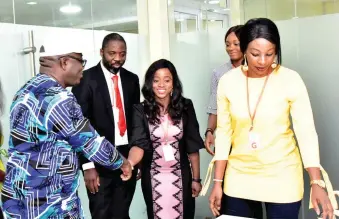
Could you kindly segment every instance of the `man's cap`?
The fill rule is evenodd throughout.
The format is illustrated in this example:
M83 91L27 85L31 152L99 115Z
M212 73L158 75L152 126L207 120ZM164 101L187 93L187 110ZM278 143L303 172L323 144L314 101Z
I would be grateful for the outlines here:
M41 46L39 51L40 55L40 57L54 56L58 56L67 54L72 53L78 53L82 54L82 50L81 46L77 45L76 43L74 44L62 45L55 43L51 44L49 44L43 45Z

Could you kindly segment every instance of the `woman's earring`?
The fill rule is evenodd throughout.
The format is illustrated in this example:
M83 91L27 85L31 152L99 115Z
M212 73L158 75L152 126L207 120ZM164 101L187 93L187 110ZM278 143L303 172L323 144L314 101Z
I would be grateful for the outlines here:
M173 89L170 94L171 97L173 94Z
M275 69L277 66L276 60L274 60L274 61L271 65L272 69Z
M244 71L248 71L248 68L246 55L244 55L244 65L242 67L243 72Z

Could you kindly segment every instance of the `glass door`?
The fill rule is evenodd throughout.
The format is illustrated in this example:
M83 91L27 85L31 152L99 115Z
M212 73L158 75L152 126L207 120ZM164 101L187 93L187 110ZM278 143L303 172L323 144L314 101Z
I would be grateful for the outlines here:
M4 114L1 119L2 124L5 138L5 148L8 141L9 131L8 129L9 125L9 108L12 101L12 98L16 92L33 74L30 62L33 53L28 53L29 41L29 36L28 31L12 24L0 24L1 33L0 36L0 58L2 65L2 70L0 73L0 79L2 84L4 99ZM26 54L23 52L26 47Z

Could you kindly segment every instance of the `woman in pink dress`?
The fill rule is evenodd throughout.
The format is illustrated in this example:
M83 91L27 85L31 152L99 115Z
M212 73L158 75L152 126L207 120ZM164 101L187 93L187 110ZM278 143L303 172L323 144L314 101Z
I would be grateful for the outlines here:
M193 219L195 210L195 198L199 195L201 188L199 150L205 146L199 132L199 127L192 101L182 96L182 86L174 66L170 61L162 59L153 63L146 72L144 85L142 91L145 101L134 106L133 122L131 143L132 149L130 150L128 159L133 167L141 161L142 183L142 189L147 208L148 219Z

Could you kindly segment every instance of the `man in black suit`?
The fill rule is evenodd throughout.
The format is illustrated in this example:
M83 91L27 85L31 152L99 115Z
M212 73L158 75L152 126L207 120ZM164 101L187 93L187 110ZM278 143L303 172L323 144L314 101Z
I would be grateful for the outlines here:
M126 59L126 43L123 37L117 33L113 33L108 35L104 38L100 52L102 59L98 65L84 71L81 83L72 90L82 108L84 116L88 118L93 126L101 136L105 136L112 144L116 145L120 153L127 157L129 150L128 139L129 141L133 105L140 102L140 88L138 76L123 68L122 67ZM134 193L136 185L136 170L134 170L132 178L128 182L123 182L120 177L120 171L112 171L107 169L100 165L91 163L84 157L79 155L80 160L88 193L91 214L93 219L129 219L129 209Z

